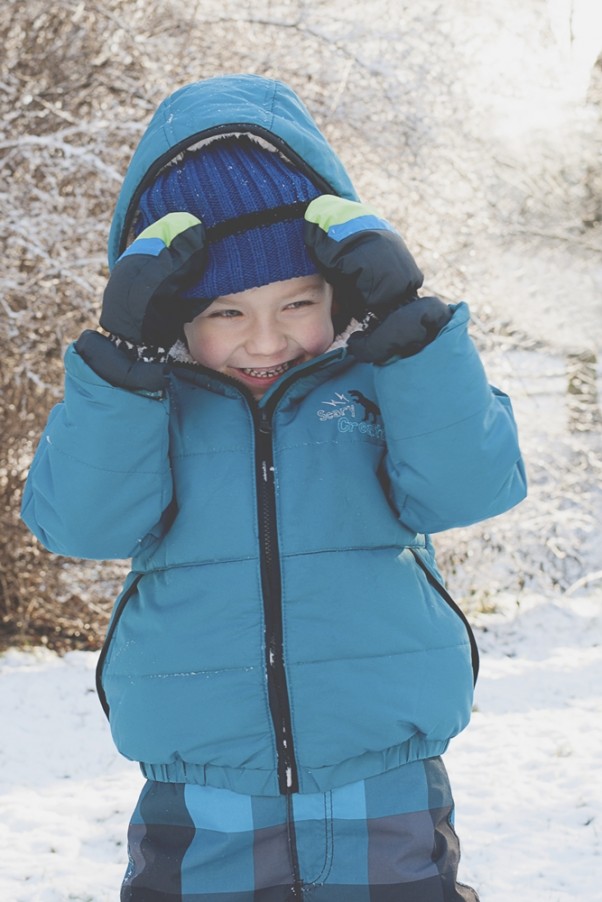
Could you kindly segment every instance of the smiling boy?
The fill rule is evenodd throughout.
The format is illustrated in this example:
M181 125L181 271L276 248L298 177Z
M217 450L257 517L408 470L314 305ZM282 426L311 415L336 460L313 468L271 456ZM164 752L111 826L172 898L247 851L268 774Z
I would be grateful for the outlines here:
M332 343L334 336L332 316L332 286L317 274L281 281L216 298L208 308L184 326L186 342L191 355L198 363L236 379L246 386L257 401L289 369L322 354Z
M479 653L469 624L440 579L429 534L500 514L525 496L524 472L509 398L489 385L468 331L468 308L419 295L423 276L395 228L360 202L343 167L297 96L286 85L254 76L230 76L186 86L161 104L133 156L117 204L109 244L111 271L99 319L106 334L87 330L66 352L65 398L52 412L31 468L23 499L23 518L46 547L60 554L94 558L132 558L132 568L116 604L98 665L98 692L120 752L139 763L146 780L128 833L129 863L121 893L122 902L435 902L475 902L476 892L456 881L460 847L453 826L454 803L441 755L470 717Z

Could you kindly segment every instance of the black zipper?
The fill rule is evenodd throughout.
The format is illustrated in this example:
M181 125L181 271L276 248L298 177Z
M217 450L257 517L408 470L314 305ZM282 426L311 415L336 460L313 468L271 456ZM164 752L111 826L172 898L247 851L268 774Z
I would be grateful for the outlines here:
M476 686L479 670L479 652L475 637L471 626L465 614L456 602L455 602L446 589L431 571L422 558L419 552L412 548L409 549L419 566L424 573L429 583L438 593L453 611L457 614L464 624L469 638L471 653L471 658L473 674L473 681Z
M124 591L109 627L97 665L96 670L96 687L99 700L107 718L109 718L110 710L104 689L102 683L102 673L104 665L111 643L114 634L122 615L129 600L136 590L139 582L143 574L139 573L135 577L129 587Z
M250 405L254 416L256 435L256 476L258 507L258 519L261 559L260 563L265 625L265 649L269 704L273 723L278 763L278 781L281 794L288 795L299 791L298 772L292 730L291 712L284 656L281 572L277 528L276 490L273 451L272 416L279 401L287 389L301 374L296 373L283 381L264 407L259 407L255 404ZM325 364L323 358L303 370L304 375L319 369Z
M290 705L284 660L281 576L276 520L276 496L274 472L271 416L267 408L259 410L256 428L256 473L258 508L258 520L261 556L261 574L265 630L265 651L269 702L274 730L278 761L278 778L280 793L287 794L298 792L298 774L292 732Z

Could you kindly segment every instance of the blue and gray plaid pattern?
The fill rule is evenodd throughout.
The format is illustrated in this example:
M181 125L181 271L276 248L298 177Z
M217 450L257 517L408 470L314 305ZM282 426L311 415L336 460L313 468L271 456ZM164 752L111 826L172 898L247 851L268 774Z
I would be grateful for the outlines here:
M460 846L453 828L453 801L445 768L439 757L409 764L392 771L327 792L286 797L252 797L206 786L146 782L128 832L130 861L121 893L121 902L293 902L302 898L314 902L479 902L475 891L456 882Z

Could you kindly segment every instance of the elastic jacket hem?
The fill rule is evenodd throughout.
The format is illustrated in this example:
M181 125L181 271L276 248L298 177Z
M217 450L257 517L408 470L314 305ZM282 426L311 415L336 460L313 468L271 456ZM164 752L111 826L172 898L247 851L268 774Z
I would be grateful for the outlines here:
M388 749L365 753L362 757L349 759L340 763L312 769L299 765L299 790L301 794L322 792L386 772L413 761L436 757L445 753L450 740L428 740L420 736L415 736L400 745ZM179 759L167 764L140 763L140 768L146 779L158 782L207 785L248 795L280 796L277 770L236 769L212 765L194 764Z

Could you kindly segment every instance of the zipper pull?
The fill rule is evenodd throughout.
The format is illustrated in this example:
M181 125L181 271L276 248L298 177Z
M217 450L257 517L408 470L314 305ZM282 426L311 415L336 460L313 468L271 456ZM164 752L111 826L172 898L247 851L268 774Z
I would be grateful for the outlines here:
M269 435L271 432L271 421L265 409L261 409L260 412L259 428L259 432L263 435Z

